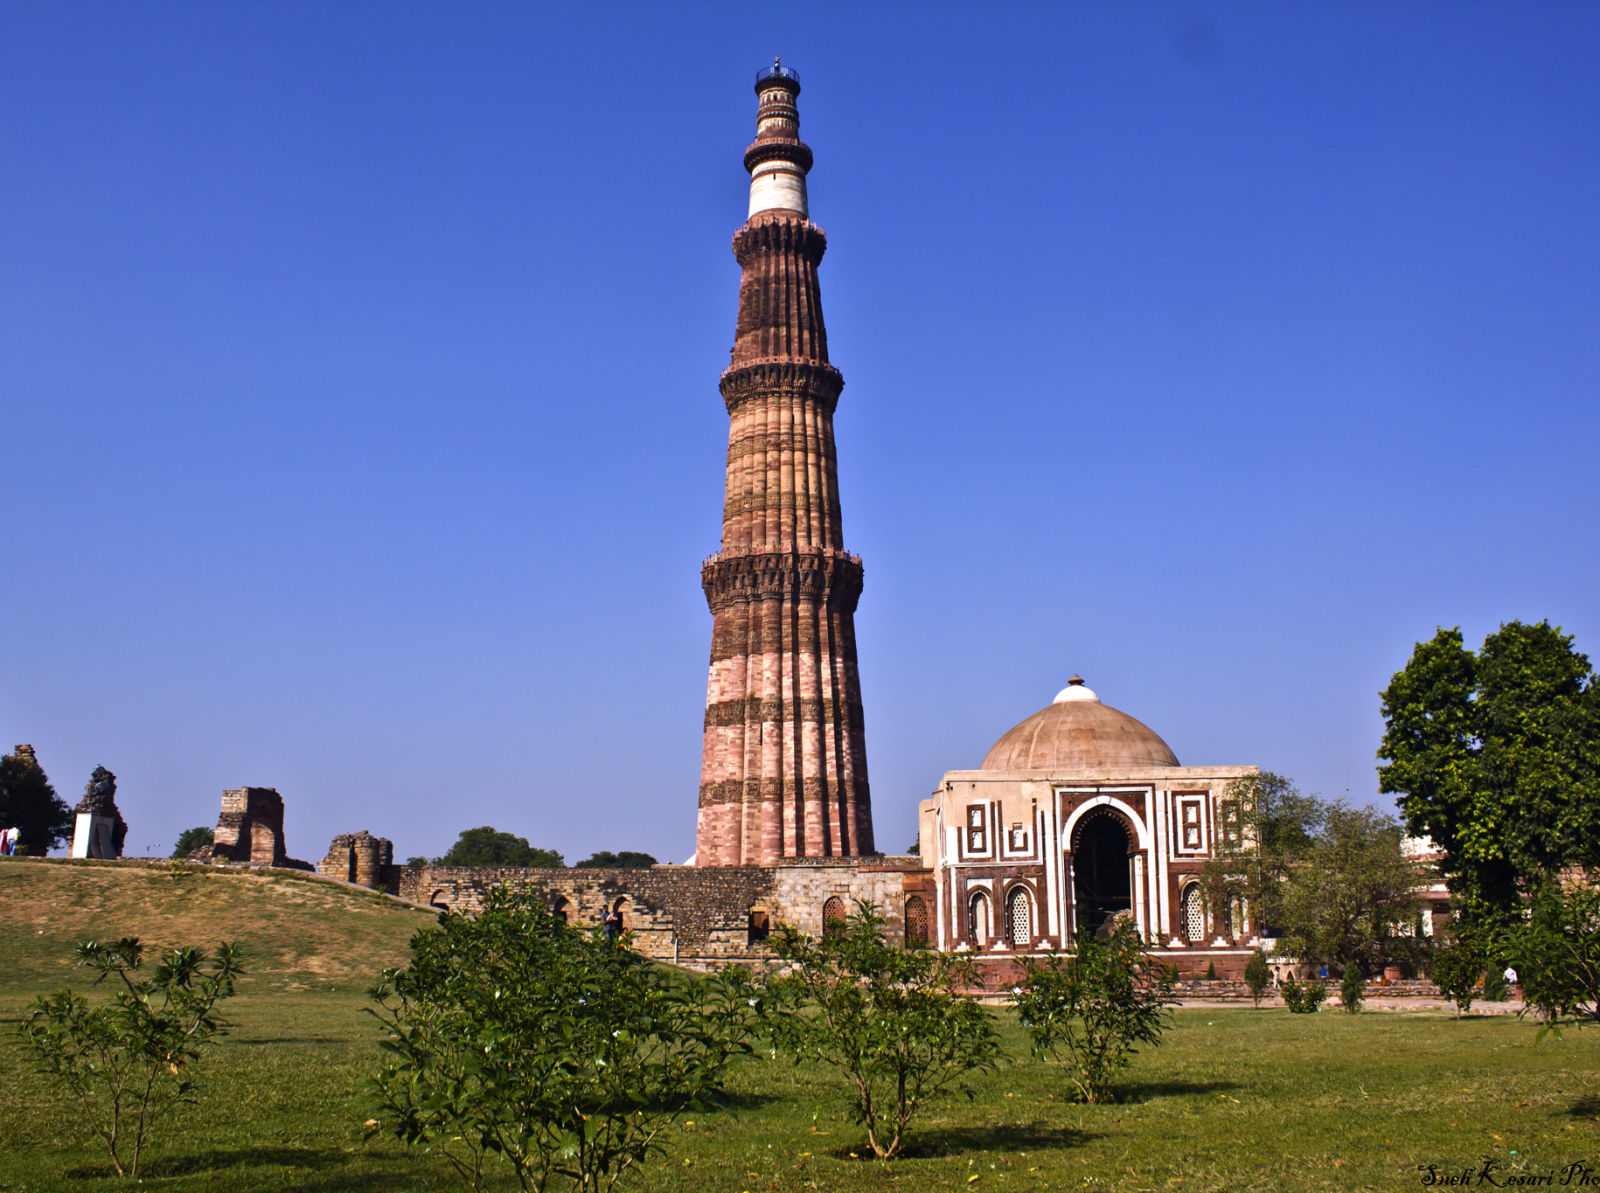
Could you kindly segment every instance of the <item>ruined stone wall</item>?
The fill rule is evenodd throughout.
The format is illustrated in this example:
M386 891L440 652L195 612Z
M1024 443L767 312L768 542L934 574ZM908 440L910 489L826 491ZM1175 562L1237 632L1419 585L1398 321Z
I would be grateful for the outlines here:
M502 885L538 891L575 926L598 926L607 909L618 907L640 953L698 968L733 962L761 963L769 958L759 944L760 930L752 931L752 912L762 914L770 927L784 922L815 936L822 931L823 909L830 898L838 898L848 911L860 897L871 899L881 907L891 939L903 940L902 912L908 882L920 889L924 872L917 858L803 860L781 866L659 867L648 869L562 869L413 866L401 870L400 893L404 898L458 912L478 912L489 890Z
M374 836L366 829L356 833L336 835L330 844L328 852L317 866L317 871L325 876L376 890L398 891L401 869L393 864L393 845L389 839Z
M307 870L315 869L310 864L288 856L284 836L284 801L276 789L245 787L224 792L213 842L208 851L192 855L195 860L231 861L256 866L283 867Z

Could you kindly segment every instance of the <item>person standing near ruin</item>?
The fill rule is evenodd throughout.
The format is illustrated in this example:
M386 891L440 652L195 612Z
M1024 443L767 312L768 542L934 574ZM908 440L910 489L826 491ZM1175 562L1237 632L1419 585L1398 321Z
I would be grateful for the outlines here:
M607 910L602 922L606 940L615 942L620 932L622 919L619 912L614 908Z

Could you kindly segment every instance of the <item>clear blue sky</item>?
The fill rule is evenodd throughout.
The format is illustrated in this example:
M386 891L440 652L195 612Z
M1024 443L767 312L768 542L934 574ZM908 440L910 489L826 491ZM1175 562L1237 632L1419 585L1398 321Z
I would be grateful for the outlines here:
M132 854L215 818L222 789L254 783L285 794L290 851L314 861L334 833L370 827L404 855L441 853L462 829L488 822L578 858L597 848L642 849L676 861L692 850L709 625L698 567L718 543L726 417L715 383L732 340L738 279L728 240L743 218L755 70L778 52L802 74L802 134L815 150L812 211L831 239L821 278L834 358L848 382L836 420L847 538L867 567L858 626L878 841L894 850L913 839L915 802L1080 672L1105 700L1154 726L1187 764L1261 764L1322 792L1375 803L1380 691L1417 640L1459 623L1474 644L1503 620L1550 618L1600 653L1596 448L1600 434L1600 4L1385 3L1362 4L696 5L49 3L0 5L0 530L0 748L31 741L60 793L74 803L97 762L117 772Z

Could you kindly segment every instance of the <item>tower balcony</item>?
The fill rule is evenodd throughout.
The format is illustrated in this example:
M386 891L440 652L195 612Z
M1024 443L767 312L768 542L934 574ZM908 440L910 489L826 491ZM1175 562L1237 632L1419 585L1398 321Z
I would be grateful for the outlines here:
M776 60L773 65L760 69L756 75L756 90L760 91L772 80L779 80L792 83L798 92L800 82L798 73L790 67L784 66Z

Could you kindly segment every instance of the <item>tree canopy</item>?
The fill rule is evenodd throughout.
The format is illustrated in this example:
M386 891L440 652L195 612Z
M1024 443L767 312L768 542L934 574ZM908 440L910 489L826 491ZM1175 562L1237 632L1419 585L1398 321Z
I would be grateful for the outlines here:
M657 859L649 853L626 850L616 852L601 850L582 860L574 863L575 868L600 868L645 869L658 864Z
M1286 777L1267 772L1231 783L1222 800L1222 825L1216 857L1206 865L1204 880L1214 911L1219 917L1236 897L1252 908L1263 935L1278 937L1278 952L1305 960L1373 972L1384 963L1411 957L1421 944L1411 931L1421 906L1416 891L1421 876L1416 862L1401 852L1402 829L1393 816L1302 793Z
M186 858L196 850L214 844L214 830L207 826L197 826L183 830L176 842L172 856L176 859Z
M534 847L524 838L486 826L464 830L456 842L446 854L435 859L435 864L442 866L560 868L565 866L564 858L559 851Z
M0 758L0 827L16 830L23 846L30 854L42 856L68 840L73 822L72 809L59 798L29 746L18 746L15 753Z
M1446 855L1442 868L1450 884L1452 903L1470 931L1506 923L1520 904L1520 895L1567 865L1600 865L1600 686L1586 656L1575 650L1572 637L1545 622L1532 625L1513 620L1487 636L1477 654L1465 647L1460 628L1441 630L1418 646L1381 695L1386 728L1378 755L1380 790L1397 795L1408 832L1428 836Z

